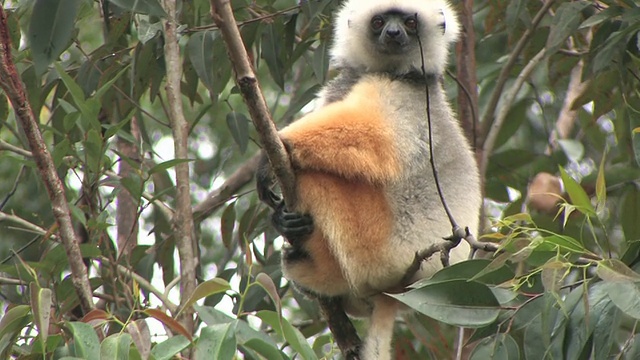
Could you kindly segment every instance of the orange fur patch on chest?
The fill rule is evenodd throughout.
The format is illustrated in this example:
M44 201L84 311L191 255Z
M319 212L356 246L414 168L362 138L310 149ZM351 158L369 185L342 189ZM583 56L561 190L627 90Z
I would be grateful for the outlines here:
M379 263L386 256L385 252L393 228L393 215L383 187L364 182L352 181L340 178L334 175L313 171L298 173L299 210L309 212L312 216L318 229L323 235L333 253L339 253L353 256L354 263L371 264Z

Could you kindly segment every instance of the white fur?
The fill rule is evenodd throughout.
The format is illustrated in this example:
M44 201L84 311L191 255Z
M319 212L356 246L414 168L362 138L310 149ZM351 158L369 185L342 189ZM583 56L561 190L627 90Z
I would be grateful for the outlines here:
M422 62L419 51L400 57L391 57L384 59L370 46L370 42L367 38L371 19L375 14L382 13L389 9L397 9L417 14L419 26L419 36L422 42L426 72L432 74L442 74L446 67L450 44L457 40L460 30L460 26L455 12L447 0L352 0L345 2L335 17L334 36L334 43L331 50L331 62L337 68L347 65L371 72L382 71L389 71L400 74L421 68ZM443 21L444 15L445 29L444 35L440 26Z

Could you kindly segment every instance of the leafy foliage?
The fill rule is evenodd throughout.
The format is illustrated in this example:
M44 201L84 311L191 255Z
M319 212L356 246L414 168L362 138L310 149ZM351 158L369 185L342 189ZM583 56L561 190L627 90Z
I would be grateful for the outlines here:
M207 0L182 1L178 19L183 70L181 88L189 129L190 159L174 159L167 110L163 25L166 14L159 0L122 1L38 0L5 4L15 62L65 188L82 243L81 249L100 308L84 315L78 312L79 301L69 271L69 260L59 241L51 207L22 134L4 96L0 98L0 220L0 358L55 358L170 359L188 353L197 359L232 359L240 353L250 360L335 357L339 353L315 305L285 282L279 267L281 241L269 226L269 214L241 173L258 149L255 131L232 79L233 75L222 38L212 23ZM448 267L395 297L417 311L399 319L394 346L397 358L453 358L457 350L457 326L468 328L462 350L470 359L640 359L640 106L640 5L635 1L555 2L533 29L542 2L475 0L473 12L479 115L491 122L503 109L508 115L486 157L485 195L491 230L482 240L497 244L498 252ZM233 0L235 15L274 118L282 125L304 110L329 76L327 51L336 1ZM174 166L188 162L200 254L196 292L181 302L172 217L176 207ZM520 89L512 88L520 74L544 48L544 54ZM199 328L192 334L175 318L194 309ZM465 95L449 77L444 81L454 102ZM493 123L476 123L480 145ZM545 172L565 190L534 180ZM494 93L500 95L497 109L489 107ZM503 95L516 90L511 102ZM504 89L496 88L504 75Z

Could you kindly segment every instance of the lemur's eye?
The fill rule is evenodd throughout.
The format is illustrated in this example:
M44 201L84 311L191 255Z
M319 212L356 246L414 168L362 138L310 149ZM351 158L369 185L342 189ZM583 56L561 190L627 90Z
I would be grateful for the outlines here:
M417 20L414 18L408 18L405 22L405 26L410 30L416 30L417 28Z
M380 16L374 16L371 21L371 25L374 30L378 30L382 28L383 27L385 23L384 19Z

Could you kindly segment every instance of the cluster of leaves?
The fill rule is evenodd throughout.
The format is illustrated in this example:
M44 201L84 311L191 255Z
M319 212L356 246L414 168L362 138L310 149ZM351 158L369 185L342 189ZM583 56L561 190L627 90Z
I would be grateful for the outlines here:
M251 359L321 358L338 354L316 306L282 280L276 235L268 225L268 214L246 183L220 186L256 152L255 133L231 79L232 73L222 39L210 18L208 0L181 1L179 19L183 60L182 93L189 124L191 183L200 250L200 283L192 297L179 308L172 289L179 280L171 222L175 193L172 167L179 163L164 148L171 132L167 122L162 20L167 16L158 0L35 0L18 2L7 11L15 61L66 189L74 220L86 235L80 251L92 270L90 284L105 306L86 315L77 314L78 298L68 272L68 259L58 240L50 206L32 160L4 96L0 102L0 150L0 178L13 180L0 182L0 222L4 237L0 245L0 300L8 305L0 322L0 358L171 358L189 350L195 358L233 359L238 352ZM500 251L489 259L470 260L444 269L396 298L418 311L399 320L394 345L397 358L452 358L456 352L456 326L475 328L464 349L472 359L640 358L640 340L637 323L640 318L640 226L640 169L640 75L640 5L630 0L553 2L533 31L529 31L543 2L483 0L474 2L473 15L476 45L480 145L498 113L509 112L486 162L485 195L502 210L493 234L484 239L498 243ZM338 1L233 0L234 12L274 118L286 123L304 108L327 79L331 14ZM545 171L563 180L567 199L552 213L534 210L523 212L530 178ZM124 226L114 212L123 208L125 194L134 204L127 214L143 232L125 229L134 245L131 249L117 248L113 233ZM193 334L174 319L189 306L194 306L201 327ZM572 130L552 145L549 140L563 113L572 112ZM147 325L161 323L170 337L154 339ZM207 193L220 199L212 208L198 208ZM518 77L534 59L535 68L517 88ZM575 101L566 107L560 99L576 93ZM497 109L490 107L493 94L500 95ZM519 47L514 64L505 65ZM506 90L495 88L503 77Z

